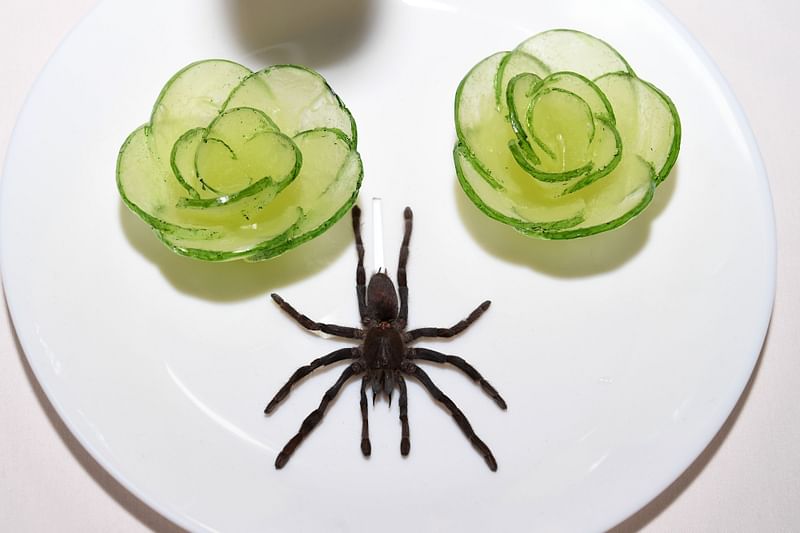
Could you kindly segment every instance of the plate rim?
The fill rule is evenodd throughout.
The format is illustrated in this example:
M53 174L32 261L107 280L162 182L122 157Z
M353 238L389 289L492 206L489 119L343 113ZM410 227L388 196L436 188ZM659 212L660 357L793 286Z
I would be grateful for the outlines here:
M728 398L714 425L707 425L702 436L697 435L697 445L681 464L675 465L674 472L668 476L654 493L642 496L636 502L631 501L630 509L606 526L614 527L642 510L682 476L687 469L696 462L733 414L747 386L755 374L769 331L776 294L777 262L777 238L775 213L768 173L756 138L745 113L726 78L703 46L675 16L658 0L637 0L650 6L659 13L692 49L694 54L701 60L706 71L712 75L716 85L723 93L726 107L732 111L740 131L744 136L758 176L770 239L768 246L770 253L768 260L770 275L764 309L758 314L763 318L757 329L758 348L753 351L746 370L736 384L731 385L732 398ZM177 510L169 503L159 501L146 490L128 479L92 442L79 428L72 415L68 413L43 371L41 350L33 342L32 337L19 333L27 327L20 323L21 312L17 306L18 297L12 285L5 283L8 279L5 254L0 253L0 276L14 336L33 374L51 406L72 435L97 463L130 493L153 510L178 525L190 529L198 527L209 528L204 524L196 521L188 514ZM0 181L0 206L4 201L9 167L18 142L18 126L25 121L32 95L39 89L42 77L75 34L96 16L100 6L109 4L104 0L94 5L67 33L48 59L27 92L10 135ZM6 232L0 216L0 237Z

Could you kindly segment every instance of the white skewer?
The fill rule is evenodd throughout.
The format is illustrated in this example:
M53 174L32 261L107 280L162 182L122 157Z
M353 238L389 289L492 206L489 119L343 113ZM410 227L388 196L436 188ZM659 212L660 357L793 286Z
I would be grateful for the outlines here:
M381 198L374 197L372 200L373 224L373 265L375 272L386 271L384 256L383 229L382 219Z

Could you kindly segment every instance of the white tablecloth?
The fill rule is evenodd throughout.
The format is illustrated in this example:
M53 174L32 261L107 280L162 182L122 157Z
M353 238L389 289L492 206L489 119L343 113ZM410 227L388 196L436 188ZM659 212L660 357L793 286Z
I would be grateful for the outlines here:
M618 531L800 531L800 337L800 168L797 162L800 149L800 37L796 28L800 20L800 3L793 0L771 0L744 2L737 0L664 0L666 5L706 48L728 80L752 125L768 170L776 214L779 241L777 296L769 335L754 375L734 412L707 449L684 474L650 504L619 526ZM6 306L0 307L0 531L176 531L180 530L143 504L106 473L86 452L60 421L36 382L15 339ZM1 0L0 5L0 157L4 157L14 123L33 81L63 37L92 7L96 0Z

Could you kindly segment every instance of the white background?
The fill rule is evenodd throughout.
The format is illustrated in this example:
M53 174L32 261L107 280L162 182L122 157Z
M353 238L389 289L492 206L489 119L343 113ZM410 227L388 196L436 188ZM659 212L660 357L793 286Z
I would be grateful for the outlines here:
M731 85L752 125L768 170L776 214L778 237L778 277L776 302L769 334L754 375L733 413L709 447L682 476L650 504L618 527L619 531L786 531L800 529L800 423L800 358L797 353L800 342L800 211L800 180L797 176L797 144L800 132L796 87L800 81L800 39L794 32L800 16L800 5L792 1L772 0L760 2L665 0L666 6L683 22L712 56ZM74 439L52 409L32 375L15 338L4 304L0 309L0 531L176 531L180 530L141 503L102 470ZM4 157L14 123L32 82L62 38L94 4L94 0L30 0L24 3L1 0L0 13L0 156Z

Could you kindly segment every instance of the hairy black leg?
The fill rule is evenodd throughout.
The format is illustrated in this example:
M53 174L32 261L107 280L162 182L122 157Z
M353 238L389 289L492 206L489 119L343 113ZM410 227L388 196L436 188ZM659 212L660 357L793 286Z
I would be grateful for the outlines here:
M405 335L407 342L423 337L452 337L462 332L477 320L490 306L491 302L487 300L482 303L474 310L470 314L466 319L460 321L450 328L421 328L408 331Z
M503 409L507 409L507 404L496 390L475 368L462 358L457 356L444 354L436 351L424 348L408 348L408 358L413 359L426 360L441 363L447 363L451 364L462 371L474 381L479 384L486 393Z
M371 444L369 439L368 418L368 405L367 401L366 390L369 379L369 377L365 375L362 380L360 395L361 395L360 404L362 420L361 450L364 456L371 456Z
M404 378L398 372L397 379L398 386L400 390L399 397L399 414L401 425L401 444L400 448L402 456L408 456L410 449L410 439L409 426L407 412L407 388Z
M344 370L335 384L326 391L317 409L313 411L304 419L298 432L284 447L278 455L275 462L275 466L278 470L286 464L297 447L318 424L323 418L328 405L336 396L346 381L363 369L361 363L355 362L350 365Z
M408 290L406 269L409 253L409 245L412 228L413 214L410 208L406 207L404 211L404 216L405 226L404 235L400 250L398 265L398 287L400 299L400 307L397 320L398 327L405 328L408 316Z
M356 204L352 209L352 217L353 229L358 257L358 263L356 273L356 289L360 316L362 324L366 324L367 320L366 303L366 278L364 266L364 247L362 239L360 219L361 211Z
M264 411L267 415L275 409L279 403L285 399L296 382L300 380L319 367L329 365L347 359L355 359L362 355L358 347L339 349L314 360L310 363L297 369L287 382L269 403Z
M300 324L304 328L314 331L319 331L340 337L354 339L362 339L365 333L361 329L317 322L313 321L305 315L300 313L276 293L272 293L271 297L280 307L285 312Z
M497 471L497 463L493 455L488 447L475 433L466 417L451 399L444 394L432 381L429 377L423 370L412 363L408 371L421 382L424 387L429 391L434 398L445 406L450 412L455 421L473 445L484 458L487 464L492 471Z

